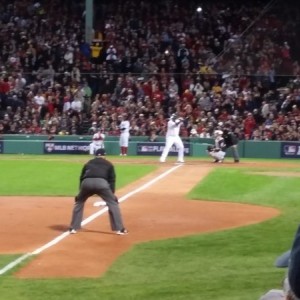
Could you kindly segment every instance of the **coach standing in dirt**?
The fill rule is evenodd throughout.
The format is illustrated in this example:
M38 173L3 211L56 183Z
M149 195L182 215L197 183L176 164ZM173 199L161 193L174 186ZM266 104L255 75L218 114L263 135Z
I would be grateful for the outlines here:
M115 195L115 188L116 176L114 167L112 163L105 159L105 149L98 149L95 153L96 157L87 162L82 169L80 177L80 190L78 194L75 198L75 201L70 228L70 233L75 233L81 228L81 224L83 217L84 206L87 199L95 194L102 198L106 203L108 207L109 218L112 230L116 232L116 234L123 235L128 233L127 229L124 227L121 214L117 197Z

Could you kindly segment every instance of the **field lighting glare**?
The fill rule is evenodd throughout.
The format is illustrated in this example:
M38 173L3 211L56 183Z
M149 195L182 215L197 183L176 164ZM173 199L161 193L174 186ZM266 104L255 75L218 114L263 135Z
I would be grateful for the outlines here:
M198 13L202 12L202 7L198 7L197 10Z

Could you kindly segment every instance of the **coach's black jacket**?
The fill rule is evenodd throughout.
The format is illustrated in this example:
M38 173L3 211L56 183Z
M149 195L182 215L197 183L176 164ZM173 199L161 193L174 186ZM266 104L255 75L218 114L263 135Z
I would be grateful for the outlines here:
M92 159L85 164L82 170L80 178L80 184L84 179L89 178L99 178L106 179L109 184L111 189L114 194L115 192L115 186L116 178L115 171L114 167L111 162L107 161L107 160L100 157L95 157L97 158Z

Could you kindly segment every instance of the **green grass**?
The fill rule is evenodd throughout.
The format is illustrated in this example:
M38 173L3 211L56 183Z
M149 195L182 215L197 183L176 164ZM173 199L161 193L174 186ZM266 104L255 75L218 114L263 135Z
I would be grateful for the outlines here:
M0 164L2 172L0 172L0 189L1 195L15 195L66 196L74 195L78 192L79 178L83 163L88 160L81 157L81 160L52 160L48 159L44 160L33 158L28 158L20 159L14 160L0 160ZM123 165L119 164L115 166L117 178L117 188L120 188L148 173L156 167L149 165L131 165L129 169L127 165ZM13 183L13 188L12 185L7 183Z
M14 254L16 255L0 255L0 268L4 267L6 265L20 256L21 255Z
M99 299L112 300L116 299L129 300L150 300L154 299L171 300L189 299L194 300L209 300L213 299L232 300L248 300L258 299L261 294L272 288L279 288L285 269L276 269L273 265L275 258L290 247L292 240L300 219L300 191L299 178L293 177L280 177L249 174L248 170L222 167L215 170L196 186L189 194L190 198L256 204L276 207L283 212L280 216L265 222L232 230L153 242L137 245L118 259L103 277L96 279L45 279L35 280L29 279L23 280L14 278L11 273L0 277L0 289L1 299L26 300L56 300L61 299L68 300ZM60 168L60 172L66 171L75 185L81 164L73 164L77 160L72 157L68 161L55 163L56 168ZM137 167L133 173L138 172L139 168L145 171L147 166L129 165L117 165L117 173L121 179L121 174L128 176L132 173L133 167ZM9 169L10 163L15 164L15 160L9 161L1 159L0 164L2 168L4 162ZM0 176L0 192L7 177L2 174ZM299 171L297 164L291 164L291 168L285 171ZM16 174L17 168L11 168L9 180ZM6 263L9 256L1 256L0 265ZM29 158L25 158L22 162L35 163ZM59 187L60 183L55 181L51 182ZM273 170L268 167L267 171ZM265 170L260 167L260 171Z
M217 200L244 203L251 203L259 205L271 206L281 208L292 208L296 205L300 205L300 188L296 188L299 186L299 177L277 176L256 175L250 173L246 170L234 169L215 169L215 171L206 176L201 183L190 192L189 196L193 199L199 199L199 195L203 199ZM277 168L276 172L282 171L286 172L286 170L278 170Z

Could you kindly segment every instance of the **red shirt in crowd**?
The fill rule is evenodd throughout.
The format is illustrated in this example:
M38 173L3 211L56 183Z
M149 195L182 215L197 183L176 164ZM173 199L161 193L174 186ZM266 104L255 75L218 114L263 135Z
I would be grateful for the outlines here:
M152 93L151 86L147 83L145 82L142 86L142 88L144 92L145 96L147 96L151 97Z
M7 94L10 90L10 84L8 82L1 80L0 83L0 93L5 94Z
M163 96L162 92L157 89L154 91L153 90L152 98L154 102L162 102L163 100Z
M283 114L281 113L279 114L278 115L278 116L276 120L277 123L281 125L284 123L284 119L285 119Z
M182 99L185 98L186 98L187 102L192 103L193 103L194 97L193 93L189 90L187 88L187 91L186 89L182 95Z
M228 119L229 115L227 111L225 110L223 110L219 116L218 119L220 121L226 122Z
M244 131L245 135L247 135L251 136L252 133L256 125L255 119L253 118L252 114L248 114L247 118L244 121Z

